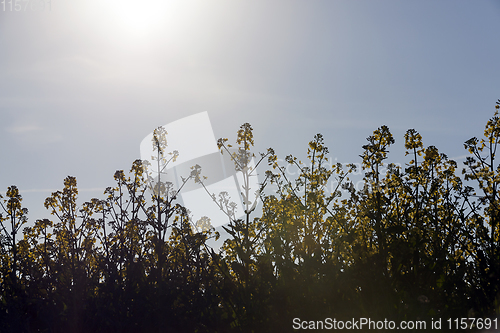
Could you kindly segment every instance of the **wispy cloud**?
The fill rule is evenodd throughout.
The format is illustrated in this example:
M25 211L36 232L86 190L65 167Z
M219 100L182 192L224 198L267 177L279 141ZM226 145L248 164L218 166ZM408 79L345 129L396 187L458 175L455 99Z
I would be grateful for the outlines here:
M41 131L42 129L40 126L31 124L32 125L20 125L8 127L7 130L9 133L18 134L33 133L31 132Z
M33 123L23 124L17 124L13 125L6 128L6 132L10 133L14 138L16 140L20 142L32 144L36 143L41 144L53 143L59 141L63 139L62 135L53 131L49 129Z
M62 189L19 189L20 194L22 195L25 193L52 193ZM98 187L100 188L86 188L78 189L79 192L99 192L103 193L105 189L106 188L102 188ZM0 193L3 197L4 196L6 195L6 191L1 191Z
M467 155L462 155L450 158L452 160L458 161L459 160L463 160L472 155L468 154L465 154Z

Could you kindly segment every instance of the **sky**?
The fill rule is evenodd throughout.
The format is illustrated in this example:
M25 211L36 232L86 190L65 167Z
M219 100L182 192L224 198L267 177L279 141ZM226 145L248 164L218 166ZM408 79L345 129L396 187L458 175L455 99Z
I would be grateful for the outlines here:
M225 137L234 142L239 125L248 122L253 126L257 153L273 147L282 159L289 153L304 158L308 143L316 133L322 133L333 161L343 163L358 162L367 137L380 126L387 125L396 139L388 160L403 165L409 161L404 155L404 132L412 127L422 134L424 145L434 145L461 164L465 154L463 142L474 136L480 137L500 95L500 1L425 0L413 1L377 0L313 0L309 1L289 0L138 1L124 0L53 0L22 2L19 11L7 1L0 3L0 193L13 184L19 187L31 221L48 216L42 202L52 191L63 188L63 179L69 175L77 177L81 200L103 197L103 188L114 185L113 175L116 170L129 170L132 162L140 157L140 143L154 128L203 111L208 111L215 138Z

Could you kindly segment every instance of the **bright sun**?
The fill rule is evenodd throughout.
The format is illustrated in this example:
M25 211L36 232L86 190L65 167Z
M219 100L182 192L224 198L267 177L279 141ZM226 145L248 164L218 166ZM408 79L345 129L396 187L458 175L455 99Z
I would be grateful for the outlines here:
M192 14L193 5L193 1L163 0L136 1L132 0L114 0L105 3L112 7L107 8L110 16L110 22L117 33L124 34L127 38L134 37L145 38L150 37L166 29L171 30L177 28L181 25L187 24Z

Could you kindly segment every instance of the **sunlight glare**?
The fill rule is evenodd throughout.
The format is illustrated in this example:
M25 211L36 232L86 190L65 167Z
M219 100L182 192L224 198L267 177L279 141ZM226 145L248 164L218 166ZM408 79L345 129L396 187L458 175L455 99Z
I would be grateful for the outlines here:
M187 1L165 0L152 0L144 2L140 2L131 0L115 0L108 3L112 6L108 8L111 20L110 21L116 33L122 35L117 37L125 38L129 40L131 38L150 38L158 34L162 31L173 32L180 26L187 24L190 21L191 9L193 2Z

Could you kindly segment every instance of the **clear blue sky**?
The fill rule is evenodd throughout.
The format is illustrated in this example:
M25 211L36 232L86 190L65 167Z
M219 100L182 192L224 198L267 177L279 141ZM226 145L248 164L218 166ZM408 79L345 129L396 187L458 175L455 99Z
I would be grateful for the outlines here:
M380 125L388 125L397 140L389 159L404 164L403 134L409 128L415 128L422 134L425 145L435 145L452 158L465 155L462 143L472 136L481 136L486 122L493 114L495 101L500 98L500 1L421 0L415 1L334 1L259 0L225 1L152 1L52 0L51 7L41 11L22 10L17 12L0 4L0 192L15 183L20 189L32 220L41 217L43 199L54 189L60 189L66 175L76 175L83 200L102 196L100 188L114 185L113 174L118 169L128 170L132 162L140 157L139 146L142 139L156 127L202 111L208 111L216 137L227 137L233 140L240 125L246 121L254 126L257 149L263 151L271 145L283 157L290 153L303 156L308 142L318 132L322 133L334 159L341 163L358 162L366 138Z

